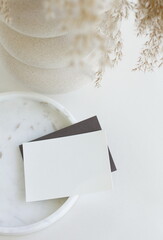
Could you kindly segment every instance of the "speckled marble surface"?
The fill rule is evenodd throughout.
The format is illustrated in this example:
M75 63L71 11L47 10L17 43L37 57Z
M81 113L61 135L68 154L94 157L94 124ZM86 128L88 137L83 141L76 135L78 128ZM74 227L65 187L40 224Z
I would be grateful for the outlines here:
M28 225L37 223L52 214L64 204L67 198L29 203L25 203L25 195L24 174L23 161L19 149L19 145L24 142L31 140L44 135L71 124L71 121L68 116L62 111L51 104L50 104L38 97L34 101L27 93L23 98L23 95L9 94L0 96L0 169L0 233L3 232L3 227L6 228L5 232L10 234L10 228L14 227L17 233L19 233L19 228L26 227L26 231L28 232ZM30 231L36 230L30 227ZM43 222L40 226L44 227ZM11 230L14 232L14 229Z

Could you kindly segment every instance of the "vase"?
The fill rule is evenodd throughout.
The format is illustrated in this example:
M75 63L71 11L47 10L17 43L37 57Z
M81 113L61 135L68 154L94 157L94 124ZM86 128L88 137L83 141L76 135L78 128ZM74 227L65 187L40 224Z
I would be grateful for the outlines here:
M8 4L11 21L5 22L1 15L0 30L1 55L4 61L7 70L11 73L13 78L23 82L34 91L53 94L70 92L80 88L85 85L90 83L94 80L95 72L97 68L94 53L98 43L94 39L97 25L93 24L81 25L80 29L69 28L69 31L63 29L59 27L60 25L61 18L54 18L47 20L45 16L45 10L42 5L43 0L7 0ZM104 8L100 9L98 15L103 16ZM80 35L81 39L76 46L75 42ZM86 41L83 43L82 35L86 35Z

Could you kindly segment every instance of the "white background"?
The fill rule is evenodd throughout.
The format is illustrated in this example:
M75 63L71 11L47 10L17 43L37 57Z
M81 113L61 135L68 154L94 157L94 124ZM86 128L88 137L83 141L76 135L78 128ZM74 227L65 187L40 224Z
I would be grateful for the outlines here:
M43 231L30 235L19 237L7 237L1 236L0 239L41 240L45 239L52 240L149 240L163 240L163 69L152 73L146 73L132 72L131 70L135 63L138 56L140 43L141 41L136 38L129 23L123 25L124 51L124 58L117 68L107 70L101 88L97 89L92 86L87 86L82 89L75 92L62 95L53 96L53 98L65 106L74 116L78 121L97 114L104 130L106 130L111 151L119 171L113 174L114 189L108 193L94 194L81 196L75 206L59 221ZM31 91L20 83L12 78L1 63L0 72L0 92L20 90Z

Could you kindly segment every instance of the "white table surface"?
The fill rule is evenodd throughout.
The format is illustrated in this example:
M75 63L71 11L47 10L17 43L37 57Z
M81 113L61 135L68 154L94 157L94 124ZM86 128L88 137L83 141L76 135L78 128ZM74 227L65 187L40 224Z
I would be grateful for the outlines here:
M98 116L102 126L106 131L111 151L118 170L117 172L113 173L114 188L111 192L86 195L81 197L73 208L59 221L43 231L29 235L17 237L10 237L0 236L0 240L5 240L9 239L16 240L41 240L45 239L52 240L133 240L163 240L163 70L158 70L152 73L142 73L132 72L131 70L136 60L140 43L135 37L127 23L124 28L123 34L125 46L124 51L124 58L117 68L107 70L104 77L101 88L97 89L92 86L87 86L82 89L72 93L51 96L56 100L65 106L74 116L78 121L94 115ZM13 91L31 91L18 81L13 79L11 75L3 68L3 64L0 64L0 92Z

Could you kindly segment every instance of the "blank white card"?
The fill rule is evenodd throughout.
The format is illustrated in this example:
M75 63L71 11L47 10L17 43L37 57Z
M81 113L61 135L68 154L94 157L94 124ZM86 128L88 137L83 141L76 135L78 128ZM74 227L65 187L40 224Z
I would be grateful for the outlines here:
M112 185L108 151L106 140L103 130L94 132L71 136L47 140L32 142L23 144L24 158L25 181L26 197L26 202L34 201L58 198L94 192L103 191L110 189Z

